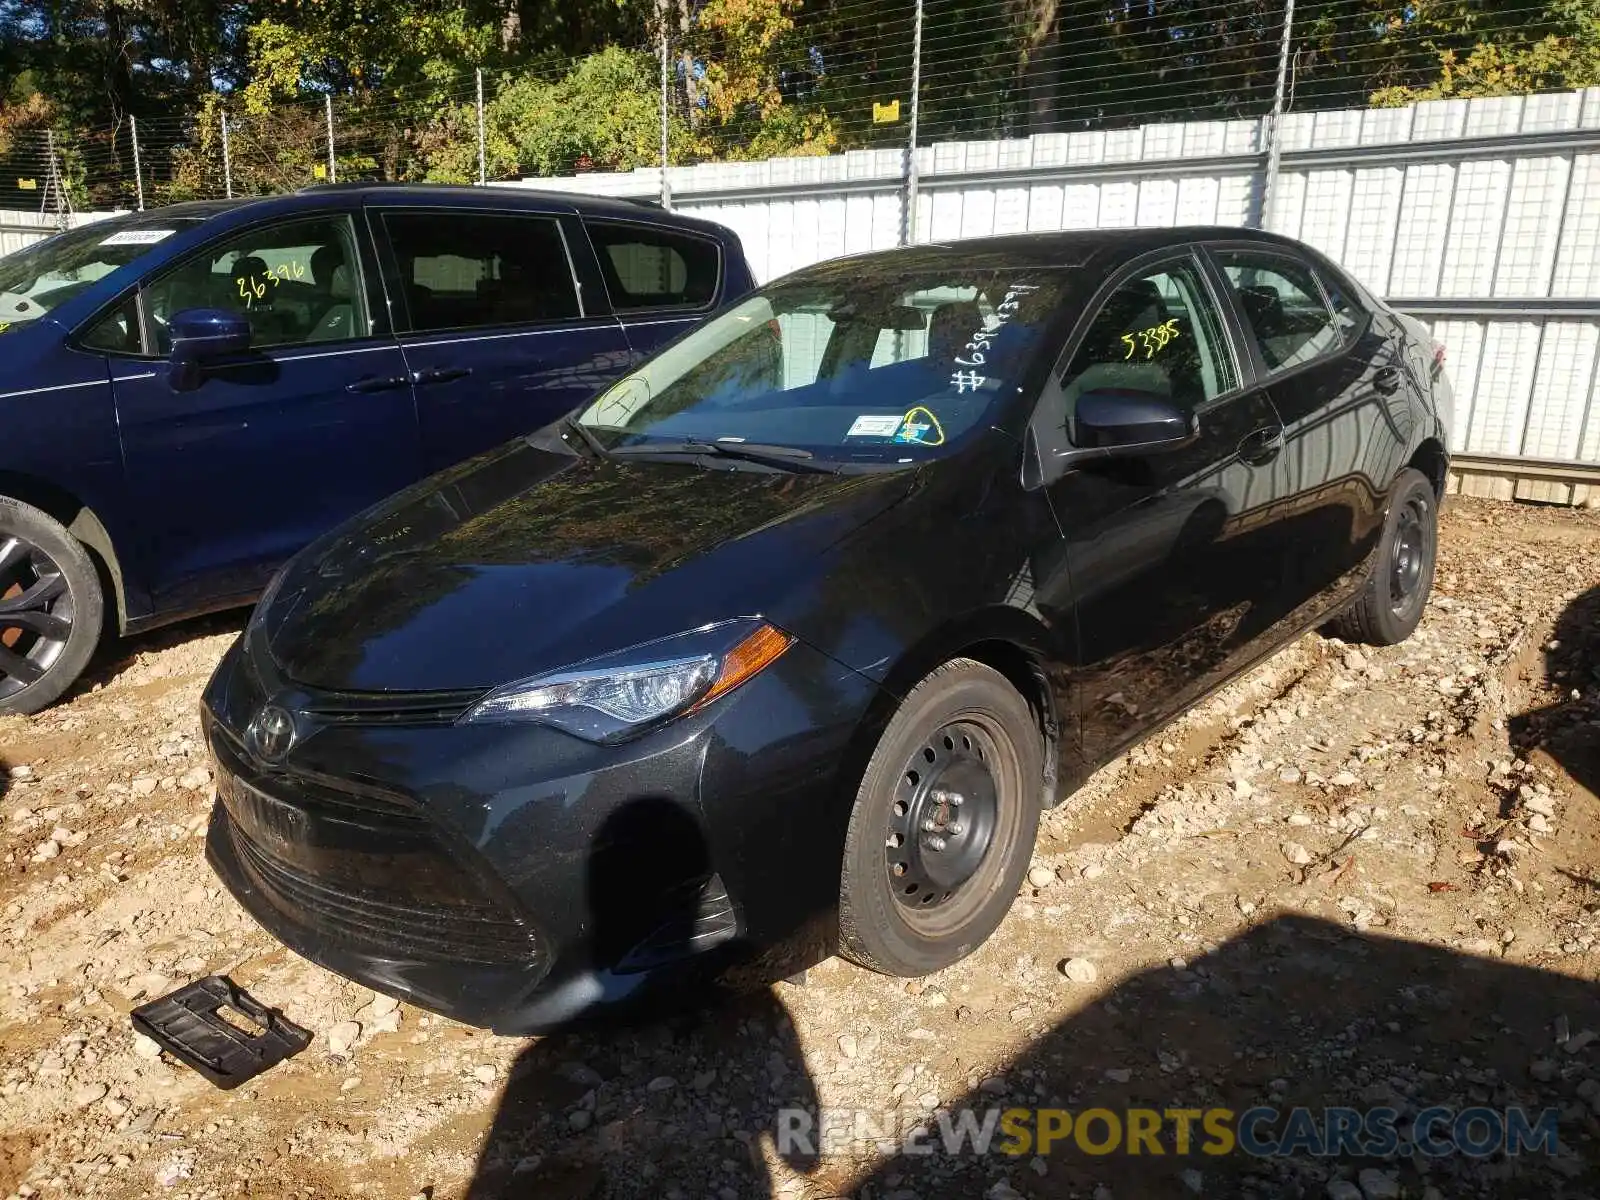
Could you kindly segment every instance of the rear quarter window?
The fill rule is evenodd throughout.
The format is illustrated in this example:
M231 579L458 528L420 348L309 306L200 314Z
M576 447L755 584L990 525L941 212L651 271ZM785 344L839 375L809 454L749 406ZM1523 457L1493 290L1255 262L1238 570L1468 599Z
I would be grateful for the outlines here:
M614 308L620 311L674 308L702 308L711 305L717 294L721 268L721 248L712 240L675 230L601 221L585 221Z

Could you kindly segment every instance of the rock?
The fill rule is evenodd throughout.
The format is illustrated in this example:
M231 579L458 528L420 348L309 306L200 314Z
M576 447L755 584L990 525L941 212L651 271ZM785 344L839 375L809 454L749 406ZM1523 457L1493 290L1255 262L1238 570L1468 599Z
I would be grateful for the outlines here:
M1594 1030L1586 1029L1574 1035L1566 1041L1564 1048L1568 1054L1576 1054L1600 1037Z
M211 781L211 773L209 769L202 767L197 767L185 773L177 779L177 787L186 791L198 791L204 789Z
M1553 1081L1559 1075L1559 1067L1554 1061L1547 1059L1537 1059L1532 1062L1529 1069L1531 1077L1538 1082L1545 1083Z
M497 1069L491 1064L482 1064L474 1068L472 1075L476 1082L485 1085L493 1084L497 1076Z
M361 1033L361 1025L354 1021L346 1021L335 1024L328 1032L327 1037L330 1052L337 1056L343 1056L351 1050Z
M567 1122L570 1129L576 1132L582 1132L590 1127L593 1117L587 1109L579 1108L568 1114Z
M1547 795L1533 794L1523 799L1523 807L1533 814L1549 818L1554 816L1554 799Z
M982 1079L978 1089L984 1094L994 1096L1005 1095L1010 1088L1007 1079L1000 1074Z
M401 1022L401 1014L398 1009L393 1009L375 1018L371 1024L370 1028L373 1033L393 1033L398 1032Z
M1550 834L1552 830L1549 820L1544 814L1534 813L1528 818L1528 826L1531 832L1542 834Z
M1344 656L1343 662L1346 669L1352 671L1364 671L1368 664L1366 657L1358 649L1351 649Z
M1198 1194L1203 1190L1203 1176L1200 1171L1193 1169L1187 1169L1182 1172L1180 1177L1185 1188L1191 1193Z
M855 1059L859 1051L856 1039L852 1034L842 1034L838 1039L838 1044L841 1054L847 1059Z
M352 1076L347 1078L340 1084L340 1092L347 1092L353 1090L360 1085L362 1081L360 1076Z
M43 842L35 849L33 857L37 861L47 861L56 858L61 852L61 845L52 839Z
M373 1015L380 1017L397 1010L399 1006L399 1001L393 997L378 993L370 1003L369 1008Z
M143 797L148 797L154 794L159 784L159 779L147 776L134 779L131 784L131 789L136 796Z
M1131 1080L1132 1072L1129 1068L1109 1068L1104 1073L1104 1078L1108 1081L1120 1084L1126 1084Z
M1232 786L1234 797L1238 800L1244 800L1250 798L1254 793L1255 789L1247 780L1240 778L1233 781Z
M161 1046L154 1040L140 1033L134 1033L133 1051L136 1057L145 1060L154 1060L159 1058L162 1052Z
M1102 1184L1096 1186L1092 1196L1092 1200L1114 1200L1114 1195L1112 1191L1108 1186Z
M1056 876L1053 869L1043 866L1035 866L1028 872L1028 881L1031 886L1037 889L1046 888L1056 881Z
M1353 1183L1346 1180L1336 1179L1328 1182L1325 1189L1326 1200L1363 1200L1361 1190Z
M993 1184L984 1194L985 1200L1025 1200L1025 1198L1006 1181L1002 1179Z
M647 1085L647 1091L654 1093L660 1093L672 1090L677 1087L677 1082L672 1076L662 1075L651 1079Z
M1302 773L1298 767L1291 765L1281 769L1279 773L1279 778L1281 782L1292 784L1300 782L1302 778Z
M114 1096L105 1099L102 1106L105 1111L113 1120L117 1120L126 1115L130 1107L129 1103L119 1098Z
M1282 853L1289 862L1296 865L1307 865L1312 862L1312 857L1303 845L1295 842L1285 842L1282 847Z
M30 779L33 775L33 771L30 765L24 764L19 764L9 768L8 774L10 779L18 781Z
M92 1083L78 1089L73 1096L74 1103L81 1108L95 1103L103 1099L107 1094L109 1089L105 1083Z
M1290 815L1287 819L1288 824L1299 827L1305 827L1310 826L1313 822L1311 817L1302 813L1295 813Z
M1368 1200L1399 1200L1402 1194L1398 1178L1386 1172L1373 1168L1365 1168L1358 1173L1358 1180L1361 1194Z
M563 1078L576 1085L585 1088L599 1087L604 1081L603 1075L583 1062L569 1061L564 1063L558 1068L558 1072Z
M1083 867L1079 876L1085 880L1093 880L1098 878L1104 874L1104 867L1096 863L1092 863Z
M1094 963L1084 958L1075 957L1064 960L1060 965L1059 969L1066 978L1076 983L1092 983L1098 980L1098 970Z
M1334 774L1329 780L1330 784L1336 787L1354 787L1360 782L1357 776L1345 769Z

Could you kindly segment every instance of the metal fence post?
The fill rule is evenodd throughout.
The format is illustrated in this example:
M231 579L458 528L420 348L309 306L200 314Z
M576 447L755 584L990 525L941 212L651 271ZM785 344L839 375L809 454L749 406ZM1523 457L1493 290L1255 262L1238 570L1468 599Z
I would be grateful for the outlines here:
M142 177L142 168L136 117L130 115L129 119L136 184L137 205L139 211L143 211L145 207L145 201Z
M476 73L476 103L478 154L478 181L481 186L486 184L486 137L483 77L482 68L477 68Z
M335 141L332 97L330 93L325 95L325 105L327 136L327 167L328 183L337 183L335 151Z
M668 25L668 9L664 1L657 5L661 23L660 48L660 84L659 109L660 131L660 190L662 207L672 210L672 201L669 174L669 133L670 129L669 98L669 73L670 51Z
M220 115L225 193L225 197L229 199L233 198L233 192L231 176L231 151L229 125L226 111L222 110Z
M904 192L905 214L902 224L902 245L915 244L918 185L917 154L923 21L923 0L917 0L915 8L909 125L906 151Z
M1263 228L1272 228L1273 206L1276 198L1281 152L1280 122L1284 111L1291 46L1294 9L1294 0L1285 0L1284 18L1272 111L1268 119L1266 135L1268 156L1263 188L1263 198L1259 225Z

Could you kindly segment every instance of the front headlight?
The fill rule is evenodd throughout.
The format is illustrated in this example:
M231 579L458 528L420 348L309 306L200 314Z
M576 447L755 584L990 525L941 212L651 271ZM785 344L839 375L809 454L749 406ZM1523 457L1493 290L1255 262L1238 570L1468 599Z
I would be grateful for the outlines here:
M459 718L460 723L525 721L550 725L597 743L620 741L709 702L741 685L783 654L796 639L768 624L750 618L720 623L583 662L571 668L503 686L490 693Z

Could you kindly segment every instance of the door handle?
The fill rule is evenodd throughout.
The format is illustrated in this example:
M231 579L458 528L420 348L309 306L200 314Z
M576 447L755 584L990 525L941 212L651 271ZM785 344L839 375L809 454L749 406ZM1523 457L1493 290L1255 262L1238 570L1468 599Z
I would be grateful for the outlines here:
M1385 366L1376 371L1372 377L1373 386L1381 392L1392 393L1400 387L1400 372L1395 366Z
M454 367L456 368L435 368L418 370L412 373L410 379L413 384L422 385L452 381L468 377L473 373L471 368Z
M1275 459L1285 446L1284 431L1278 424L1259 428L1244 437L1238 445L1238 455L1243 461L1256 465L1263 465Z
M346 390L353 393L370 393L406 387L410 384L410 380L404 376L393 376L391 377L375 377L362 379L347 385Z

